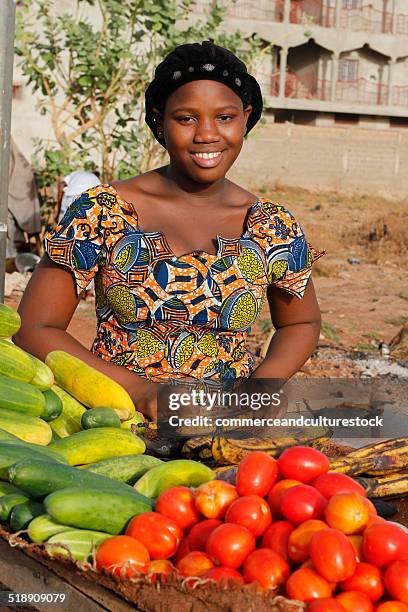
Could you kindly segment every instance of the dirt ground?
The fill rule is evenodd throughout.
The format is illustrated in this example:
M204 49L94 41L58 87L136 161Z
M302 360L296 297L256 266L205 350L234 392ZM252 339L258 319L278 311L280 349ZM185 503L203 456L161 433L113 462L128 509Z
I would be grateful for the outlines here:
M323 320L319 351L305 369L305 373L317 376L322 369L329 368L328 375L336 375L337 365L332 367L333 356L343 352L356 351L368 352L379 355L381 343L389 344L408 319L408 276L405 262L408 251L408 227L406 223L408 204L408 199L397 201L370 196L343 196L337 193L322 193L296 189L269 189L264 186L258 192L260 196L267 197L289 209L300 222L310 243L319 250L325 250L327 254L316 263L313 278L321 309ZM96 323L93 300L81 301L69 327L69 332L86 346L90 347L94 336ZM251 349L258 352L271 327L269 312L266 307L254 326L249 340ZM21 296L17 292L7 300L16 306Z

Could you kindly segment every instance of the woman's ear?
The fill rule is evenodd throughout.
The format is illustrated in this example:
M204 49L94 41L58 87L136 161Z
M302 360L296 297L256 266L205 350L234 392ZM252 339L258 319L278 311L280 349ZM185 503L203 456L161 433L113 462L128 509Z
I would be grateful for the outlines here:
M155 107L152 109L154 116L154 123L155 121L157 135L159 139L163 139L164 135L163 128L163 116L161 112L156 108Z
M244 109L244 114L245 124L246 126L249 117L251 113L253 108L251 105L247 105Z

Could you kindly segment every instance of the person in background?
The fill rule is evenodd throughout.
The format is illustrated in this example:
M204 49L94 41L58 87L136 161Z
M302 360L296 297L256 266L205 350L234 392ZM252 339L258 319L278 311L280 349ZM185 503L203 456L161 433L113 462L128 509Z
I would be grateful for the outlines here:
M100 180L96 174L88 171L75 171L64 177L63 181L58 184L58 208L57 212L58 224L64 216L68 208L76 198L82 194L83 192L100 184Z

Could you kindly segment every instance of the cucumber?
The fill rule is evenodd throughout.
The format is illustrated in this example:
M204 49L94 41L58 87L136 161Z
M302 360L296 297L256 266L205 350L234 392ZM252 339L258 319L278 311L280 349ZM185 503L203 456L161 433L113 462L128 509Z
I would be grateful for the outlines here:
M215 473L208 467L198 462L191 460L174 460L152 468L139 479L134 486L134 489L140 493L150 498L156 498L164 491L174 486L182 486L195 487L214 479Z
M16 447L23 448L29 451L32 451L37 454L39 453L41 457L46 460L50 460L55 461L66 464L67 463L65 457L60 453L49 447L36 444L32 443L25 442L21 440L5 440L0 442L0 451L6 451L10 447Z
M121 428L131 430L133 424L134 425L138 425L146 422L146 419L143 414L137 411L136 411L133 417L125 421L121 421ZM140 433L141 434L145 433L146 428L144 427L138 427L136 431L136 433Z
M21 324L21 320L20 316L17 311L5 304L0 304L0 337L10 337L17 333L20 328Z
M87 409L75 399L57 385L53 384L52 389L62 401L63 409L61 415L50 424L51 429L61 438L67 437L77 432L81 431L81 419L82 415Z
M60 439L61 439L59 435L54 431L52 431L51 443L52 443Z
M7 522L12 511L14 507L27 501L29 501L29 497L27 495L15 493L11 493L0 498L0 521Z
M27 528L28 535L31 541L35 543L41 543L45 541L49 538L58 533L71 530L71 527L57 523L47 514L42 514L32 519Z
M112 457L133 454L142 454L145 450L145 445L142 440L128 431L119 428L103 427L78 432L68 437L63 438L51 444L50 447L62 453L66 458L70 465L78 465L92 463Z
M48 423L39 418L26 415L10 410L0 408L0 428L12 434L25 441L38 444L44 446L50 443L52 435L52 431ZM42 396L41 392L35 389L33 390L36 391ZM45 404L44 397L43 400Z
M147 455L125 455L127 456L116 457L108 459L92 464L88 464L85 469L96 474L106 476L112 479L133 485L142 475L152 468L163 463L160 459Z
M62 532L49 538L45 546L49 555L53 557L68 557L81 562L90 560L91 555L98 545L110 537L110 534L96 531L77 529Z
M31 360L34 368L34 375L30 383L32 385L41 391L45 391L51 388L54 383L54 376L51 370L46 364L36 357L30 354L29 355Z
M34 375L34 366L28 354L19 347L9 341L4 339L0 339L0 375L4 377L11 378L24 383L30 383Z
M81 425L84 430L89 429L103 427L120 427L121 423L119 417L113 409L106 407L101 407L99 408L89 409L82 414Z
M0 429L0 441L22 441L21 439L11 433L8 432L2 429Z
M24 529L28 526L32 519L40 515L44 514L44 506L40 502L29 500L21 504L14 506L12 510L10 515L9 522L11 528L14 532L19 531Z
M42 393L37 389L26 382L0 375L0 408L9 410L17 413L33 417L38 417L44 409L45 403L45 399Z
M58 395L51 389L43 391L43 393L45 400L45 406L43 411L40 416L44 420L48 422L53 421L57 418L62 414L63 407L62 402Z
M41 459L47 463L57 464L56 460L49 457L49 456L37 451L18 444L2 442L0 445L0 480L9 481L9 468L16 463L23 460L28 460Z
M77 488L67 488L52 493L45 498L44 503L47 512L52 518L60 523L70 525L77 528L107 532L114 535L122 532L131 518L142 513L152 511L153 503L142 495L136 498L131 493L117 490L100 490L87 487L79 487Z
M0 497L13 493L16 493L24 495L24 491L21 490L8 482L0 481Z
M48 460L29 458L28 460L23 460L13 464L8 471L10 482L15 486L20 488L35 498L41 498L55 491L69 487L87 487L121 491L134 496L138 499L138 494L134 491L132 487L104 476L66 465L54 463L51 470Z

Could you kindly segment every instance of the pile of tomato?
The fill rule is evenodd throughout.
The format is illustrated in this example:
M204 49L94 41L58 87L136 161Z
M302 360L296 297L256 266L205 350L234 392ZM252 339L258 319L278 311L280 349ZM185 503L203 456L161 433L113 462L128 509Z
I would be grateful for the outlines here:
M307 447L295 447L285 450L277 461L262 451L252 452L242 460L238 468L235 486L219 479L211 481L193 490L183 486L172 487L160 494L154 511L135 516L129 523L125 535L113 536L100 545L96 553L96 567L129 576L139 572L147 573L152 579L174 573L196 582L196 587L207 579L233 581L243 584L256 583L259 590L273 589L288 598L306 602L308 612L408 612L408 535L403 528L380 518L361 485L347 475L329 472L329 460L320 451Z

